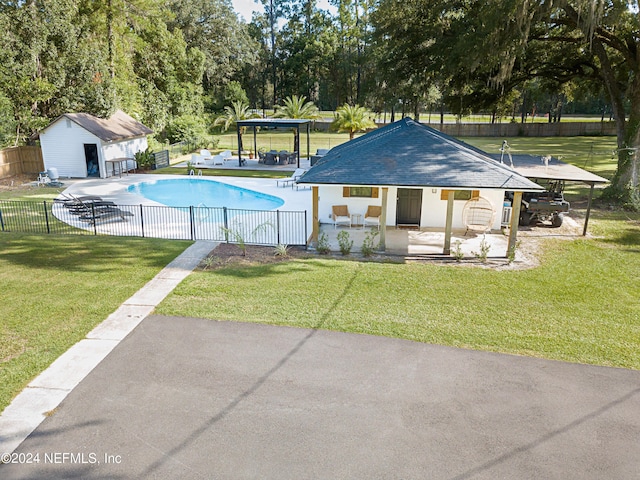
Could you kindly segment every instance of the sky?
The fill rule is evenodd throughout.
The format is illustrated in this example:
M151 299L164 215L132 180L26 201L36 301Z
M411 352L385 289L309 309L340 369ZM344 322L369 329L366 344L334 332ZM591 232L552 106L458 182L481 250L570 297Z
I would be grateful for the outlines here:
M232 0L232 4L236 12L240 17L244 17L246 22L250 22L254 11L263 12L263 7L261 2L256 2L253 0ZM318 0L317 4L318 8L327 9L334 8L329 6L328 0Z

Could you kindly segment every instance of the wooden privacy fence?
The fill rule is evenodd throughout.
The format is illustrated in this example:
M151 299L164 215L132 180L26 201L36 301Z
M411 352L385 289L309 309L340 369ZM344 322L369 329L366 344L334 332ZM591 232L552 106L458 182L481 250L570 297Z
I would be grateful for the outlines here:
M36 175L44 170L44 166L41 148L37 146L22 146L20 147L13 147L0 150L0 179L22 174L29 175Z

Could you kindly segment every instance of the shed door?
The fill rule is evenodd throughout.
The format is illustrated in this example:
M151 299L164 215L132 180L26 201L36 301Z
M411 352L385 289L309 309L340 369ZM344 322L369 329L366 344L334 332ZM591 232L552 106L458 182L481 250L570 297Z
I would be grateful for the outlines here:
M399 188L397 191L397 196L396 225L420 225L422 201L422 189L407 189Z
M85 157L86 161L87 169L87 176L94 177L99 177L100 175L99 166L97 144L84 144Z

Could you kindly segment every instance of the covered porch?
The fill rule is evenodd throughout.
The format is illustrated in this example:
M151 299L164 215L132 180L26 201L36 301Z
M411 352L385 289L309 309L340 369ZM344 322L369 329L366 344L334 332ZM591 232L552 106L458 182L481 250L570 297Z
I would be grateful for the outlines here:
M453 259L459 241L460 253L466 258L473 258L481 249L481 241L485 241L489 248L487 256L494 258L505 258L505 251L508 246L509 237L502 233L493 231L486 234L480 234L473 232L466 232L462 229L454 229L451 234L451 255L442 253L445 242L445 232L440 229L406 229L394 227L386 227L384 234L385 246L384 253L388 255L395 255L404 257L421 256L427 256L447 258ZM367 233L378 229L340 227L334 228L333 224L321 224L320 229L320 235L326 234L332 252L339 252L338 234L342 231L348 231L349 239L354 241L352 252L359 253ZM381 238L381 231L375 238L374 244L378 244Z

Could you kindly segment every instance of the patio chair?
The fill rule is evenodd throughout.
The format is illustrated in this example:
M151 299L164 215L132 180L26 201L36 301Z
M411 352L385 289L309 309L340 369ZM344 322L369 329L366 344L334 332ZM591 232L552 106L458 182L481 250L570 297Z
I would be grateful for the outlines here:
M466 227L465 235L471 230L484 233L491 229L494 221L496 212L490 201L483 197L477 197L471 199L466 202L462 212L463 222Z
M340 205L336 206L332 206L332 218L334 222L334 230L339 224L343 225L347 225L351 228L351 216L348 209L348 205Z
M200 149L200 155L202 158L204 163L208 163L206 162L211 159L212 155L210 151L206 149L202 149L201 151Z
M277 154L272 152L267 152L265 155L265 165L275 165L276 163Z
M37 184L38 186L50 184L51 180L47 172L40 172L37 179Z
M380 219L382 212L382 206L377 206L369 205L365 214L364 215L363 225L363 229L368 225L372 226L376 226L379 231L380 227Z
M283 165L288 164L289 152L287 151L280 151L278 155L278 160L279 158L278 164Z

